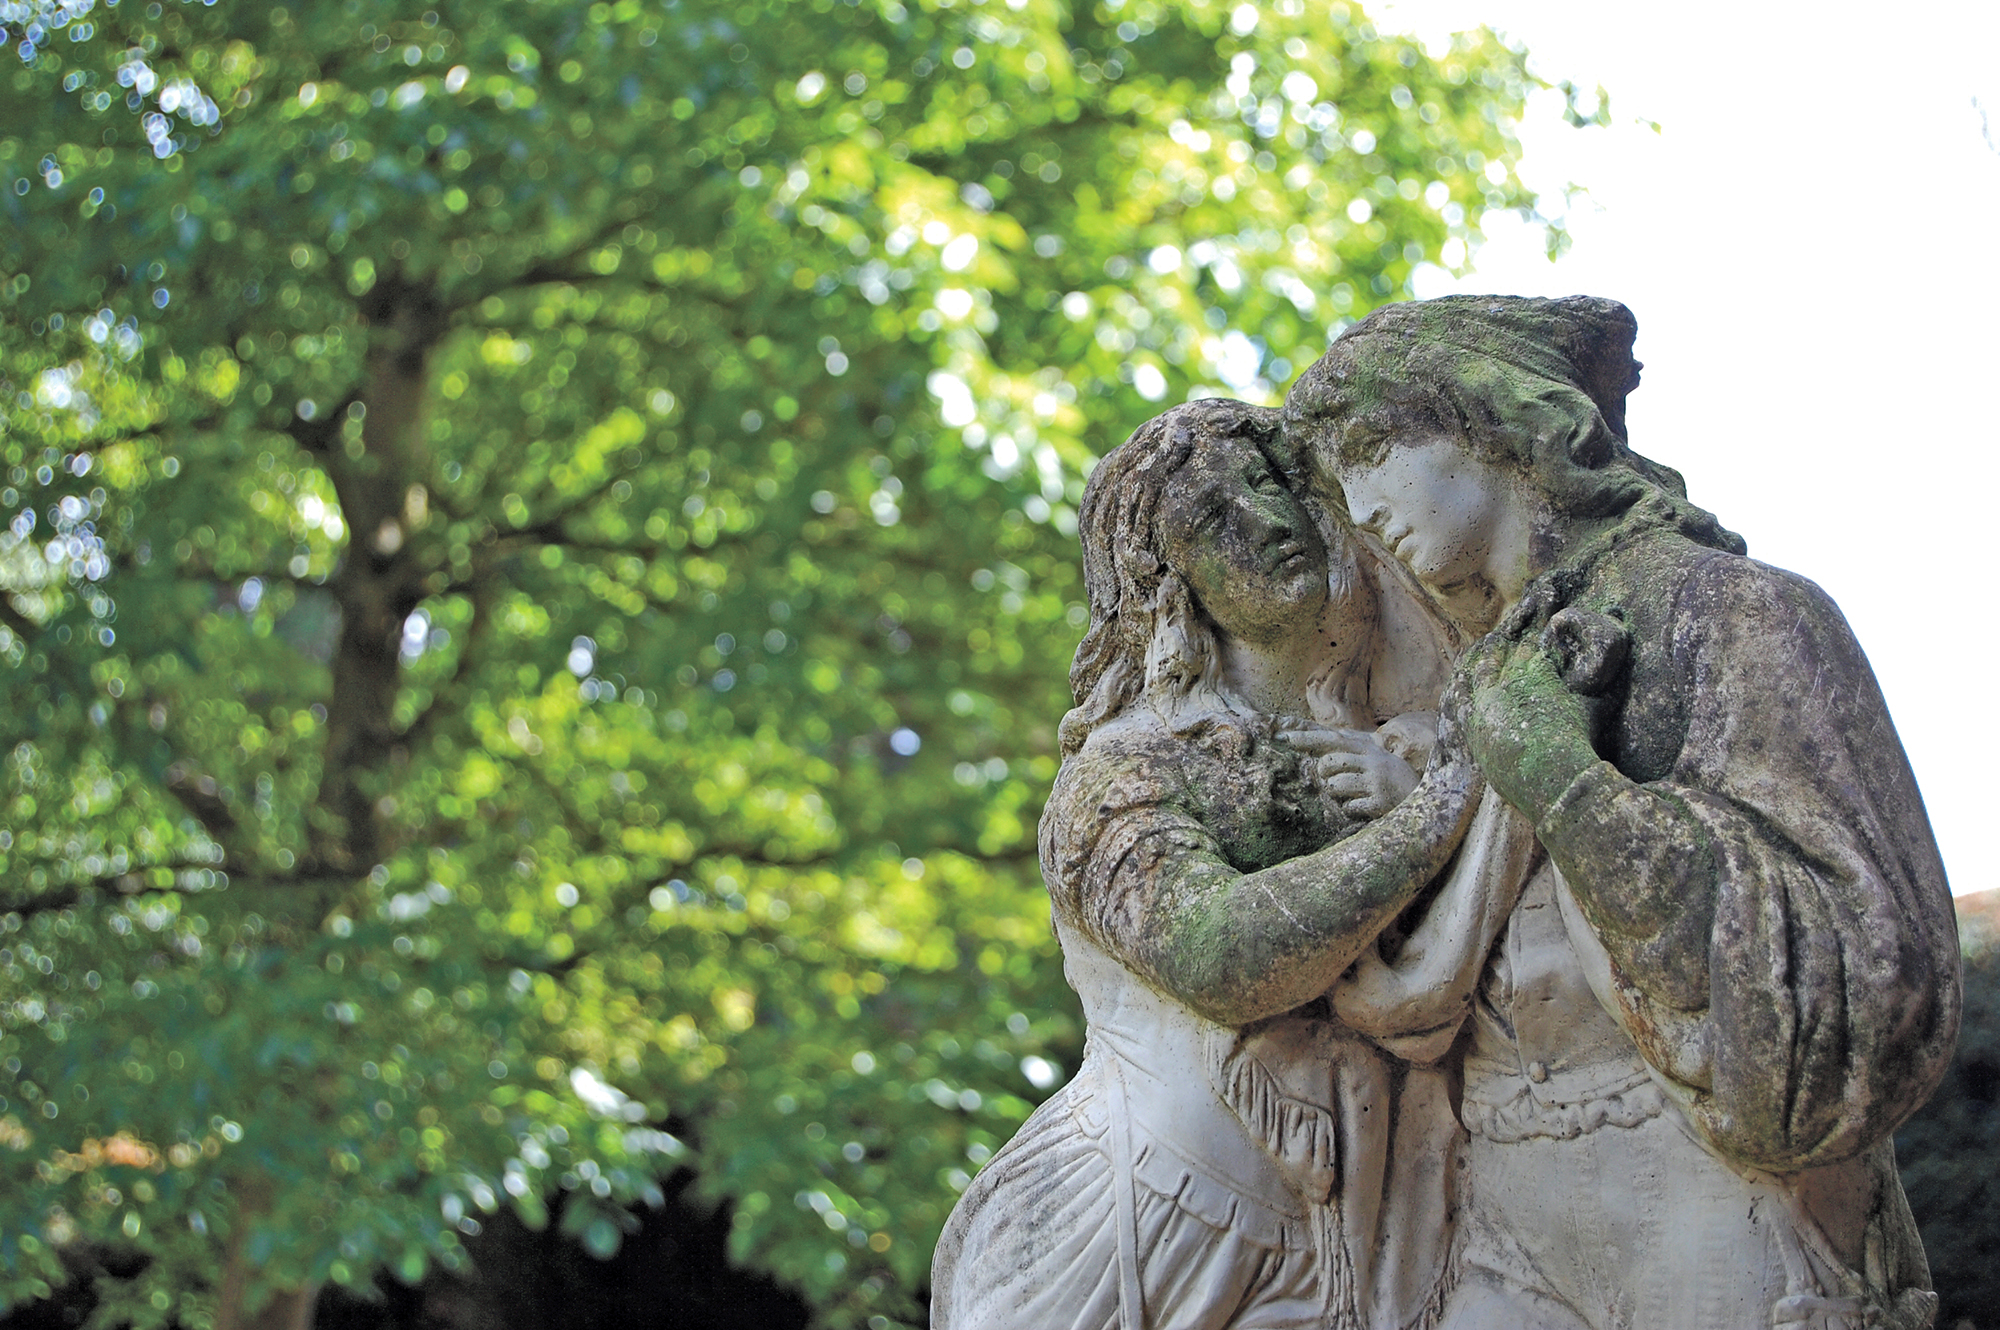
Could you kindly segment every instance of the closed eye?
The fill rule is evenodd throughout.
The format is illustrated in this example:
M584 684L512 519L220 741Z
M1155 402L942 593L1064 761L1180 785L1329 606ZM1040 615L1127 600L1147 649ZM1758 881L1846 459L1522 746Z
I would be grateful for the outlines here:
M1391 431L1379 425L1360 420L1355 420L1338 429L1338 448L1344 454L1359 456L1367 455L1375 452L1389 435Z

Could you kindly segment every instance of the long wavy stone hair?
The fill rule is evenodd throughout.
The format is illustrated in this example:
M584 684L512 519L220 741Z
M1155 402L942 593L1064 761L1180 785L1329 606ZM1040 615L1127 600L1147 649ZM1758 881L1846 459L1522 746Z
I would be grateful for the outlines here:
M1308 684L1308 700L1316 718L1332 723L1351 723L1346 689L1353 664L1374 625L1373 591L1358 569L1355 543L1318 502L1306 497L1300 460L1286 444L1281 411L1218 397L1184 403L1145 423L1098 464L1087 483L1077 519L1091 621L1071 666L1070 682L1077 704L1063 719L1059 738L1065 757L1081 748L1091 732L1144 699L1177 734L1208 722L1242 724L1249 716L1222 689L1219 631L1202 609L1181 573L1169 564L1156 517L1167 484L1208 440L1225 437L1249 438L1272 460L1287 487L1302 498L1328 551L1330 593L1348 625L1332 656Z
M1633 451L1627 441L1625 402L1643 367L1632 355L1637 322L1623 303L1596 297L1453 296L1384 306L1341 334L1292 387L1284 409L1286 431L1323 471L1335 455L1344 464L1372 465L1411 427L1432 426L1460 435L1477 455L1526 475L1559 512L1584 517L1611 517L1640 505L1699 542L1741 553L1744 544L1712 515L1689 502L1680 473Z

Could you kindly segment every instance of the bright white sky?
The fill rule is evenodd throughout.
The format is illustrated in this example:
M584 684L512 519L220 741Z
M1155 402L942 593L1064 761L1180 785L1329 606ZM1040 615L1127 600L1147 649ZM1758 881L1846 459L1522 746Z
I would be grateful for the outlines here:
M2000 4L1992 0L1908 0L1893 6L1748 0L1718 6L1566 0L1377 0L1368 10L1381 28L1430 38L1484 23L1522 42L1541 76L1609 89L1614 126L1576 131L1561 121L1559 100L1545 94L1522 127L1524 180L1556 205L1572 180L1591 191L1572 206L1573 251L1553 265L1514 218L1492 221L1467 279L1432 271L1419 293L1597 294L1622 300L1637 313L1644 381L1628 408L1633 446L1683 472L1692 497L1748 540L1753 557L1809 575L1838 600L1870 655L1923 789L1956 893L1995 888L2000 708L1996 633L1983 598L2000 559L2000 426L2000 149Z

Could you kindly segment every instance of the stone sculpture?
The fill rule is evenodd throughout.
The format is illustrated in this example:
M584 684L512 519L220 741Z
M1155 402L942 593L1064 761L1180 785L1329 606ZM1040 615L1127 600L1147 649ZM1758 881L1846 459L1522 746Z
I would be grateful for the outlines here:
M1276 414L1230 402L1188 403L1144 427L1094 473L1079 516L1092 621L1071 676L1079 704L1063 724L1064 763L1042 825L1042 860L1069 975L1091 1023L1085 1065L972 1183L940 1240L932 1290L938 1330L1291 1326L1551 1330L1923 1327L1936 1303L1891 1158L1889 1134L1936 1086L1955 1039L1959 982L1951 903L1918 793L1866 663L1834 606L1810 583L1762 565L1624 438L1624 397L1638 381L1630 313L1610 301L1449 298L1383 309L1340 336Z

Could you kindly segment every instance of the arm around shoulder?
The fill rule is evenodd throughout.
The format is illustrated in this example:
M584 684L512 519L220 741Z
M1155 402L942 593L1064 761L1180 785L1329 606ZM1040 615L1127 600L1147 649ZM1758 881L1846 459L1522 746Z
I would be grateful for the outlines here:
M1249 873L1239 872L1176 794L1170 752L1105 746L1105 751L1079 753L1060 777L1043 824L1043 862L1057 906L1153 986L1220 1024L1239 1025L1293 1008L1324 993L1395 913L1443 868L1469 820L1475 779L1466 761L1434 760L1415 792L1380 820L1316 852Z

